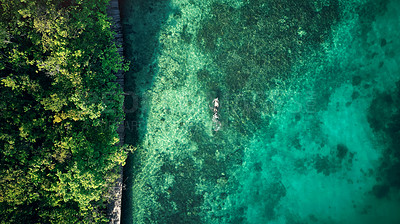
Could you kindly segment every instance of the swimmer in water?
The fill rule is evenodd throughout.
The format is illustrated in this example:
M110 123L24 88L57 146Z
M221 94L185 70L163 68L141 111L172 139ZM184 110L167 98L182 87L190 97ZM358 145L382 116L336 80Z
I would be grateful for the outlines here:
M213 122L217 122L219 118L218 114L216 112L213 116L212 120Z
M213 112L216 113L218 112L219 105L219 101L218 98L216 98L212 101L213 107Z
M211 102L214 104L214 108L218 108L219 106L219 102L218 97L216 98Z
M218 97L216 98L212 101L213 107L213 115L212 120L214 124L214 131L218 131L219 130L221 126L221 122L219 120L218 110L219 106L219 101Z

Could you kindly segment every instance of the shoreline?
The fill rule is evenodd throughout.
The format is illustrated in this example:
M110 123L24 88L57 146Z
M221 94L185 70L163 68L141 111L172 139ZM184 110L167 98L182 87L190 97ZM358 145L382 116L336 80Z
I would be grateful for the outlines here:
M107 205L107 216L109 219L109 223L113 224L117 224L121 223L121 210L122 200L123 178L123 167L119 166L117 171L119 176L114 185L110 190L110 197L109 202ZM111 28L115 33L115 38L114 40L116 45L119 46L118 51L119 55L123 55L123 37L122 30L120 13L118 0L110 0L107 11L108 16L112 18L112 23ZM122 146L124 144L125 130L125 126L123 121L121 123L117 130L120 140L119 144ZM122 90L124 90L124 75L123 71L120 71L116 74L117 78L116 82L121 86Z

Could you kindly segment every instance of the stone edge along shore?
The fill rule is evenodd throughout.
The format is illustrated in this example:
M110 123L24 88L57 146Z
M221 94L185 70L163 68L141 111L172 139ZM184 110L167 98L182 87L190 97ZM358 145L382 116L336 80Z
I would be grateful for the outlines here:
M120 224L121 220L122 191L123 187L123 169L121 165L118 169L119 176L110 192L111 197L107 206L107 216L110 220L110 224ZM119 45L118 52L121 55L123 55L123 36L121 22L119 6L118 0L110 0L107 11L108 16L112 18L113 22L111 29L115 32L115 38L114 40L118 47ZM123 121L117 130L120 140L120 145L124 145L125 127ZM120 71L116 74L117 78L116 82L121 86L122 90L124 90L124 75L123 71Z

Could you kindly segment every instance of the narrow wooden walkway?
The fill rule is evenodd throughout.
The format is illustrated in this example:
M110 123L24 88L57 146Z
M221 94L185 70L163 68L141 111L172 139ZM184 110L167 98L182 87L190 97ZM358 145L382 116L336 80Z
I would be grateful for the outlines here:
M118 171L120 175L111 191L111 197L107 209L108 216L110 219L110 224L120 224L121 220L122 191L123 185L122 177L123 173L123 168L119 166ZM119 4L118 0L110 0L109 5L107 11L108 16L112 17L113 24L112 25L112 29L115 33L115 43L119 46L118 51L119 55L123 55L123 38L120 14L119 8ZM124 145L125 127L123 121L117 130L120 140L120 145ZM116 74L117 78L116 82L121 86L122 90L124 90L124 74L121 70Z

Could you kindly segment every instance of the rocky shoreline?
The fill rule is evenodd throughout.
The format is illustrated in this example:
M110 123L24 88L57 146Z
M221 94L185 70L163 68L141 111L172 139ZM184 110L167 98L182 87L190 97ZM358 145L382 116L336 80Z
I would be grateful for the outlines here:
M121 210L123 182L122 180L123 174L123 169L121 165L117 171L119 176L114 185L110 190L109 194L110 196L109 202L107 206L107 215L109 218L111 224L119 224L121 221ZM120 17L119 4L118 0L110 0L109 5L107 10L107 14L112 18L113 22L111 29L115 32L115 43L119 46L118 51L119 55L123 55L123 46L122 48L123 41L122 26L121 28ZM124 145L125 127L123 121L117 130L120 140L120 145ZM116 82L120 85L123 90L124 88L124 75L123 71L120 71L116 74L117 78Z

